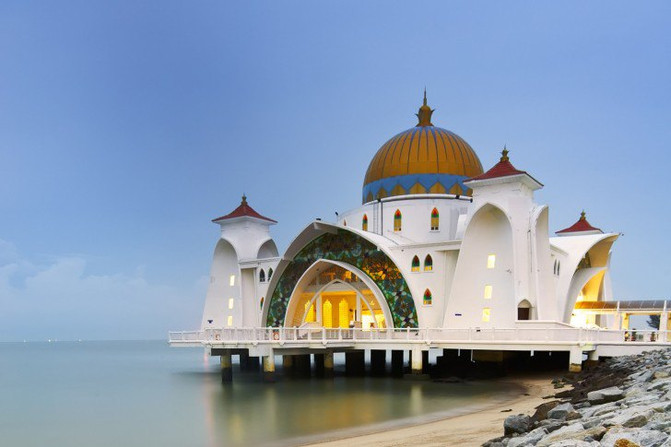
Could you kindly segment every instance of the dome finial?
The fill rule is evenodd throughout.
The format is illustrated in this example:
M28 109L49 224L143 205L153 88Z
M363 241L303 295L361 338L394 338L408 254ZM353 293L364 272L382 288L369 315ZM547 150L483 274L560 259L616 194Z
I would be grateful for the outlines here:
M247 205L247 198L244 192L243 191L242 200L241 204L246 205Z
M586 220L586 213L583 208L580 216L580 220Z
M426 88L425 86L424 92L423 105L419 109L418 113L416 115L419 121L419 123L415 126L417 127L434 126L431 122L431 116L434 110L430 108L427 104Z
M508 161L509 161L509 157L508 156L509 151L507 149L506 145L504 145L504 148L501 153L502 155L500 159L501 162Z

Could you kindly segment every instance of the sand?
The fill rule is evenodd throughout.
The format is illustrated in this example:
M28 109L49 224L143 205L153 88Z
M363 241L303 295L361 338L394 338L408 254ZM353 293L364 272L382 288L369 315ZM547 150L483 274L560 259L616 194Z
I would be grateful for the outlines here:
M521 413L533 415L534 407L550 399L543 399L543 396L553 395L555 391L551 382L552 376L545 375L541 376L525 377L518 380L501 380L502 386L510 386L515 390L506 397L494 401L487 405L468 409L469 413L444 417L439 420L424 422L401 421L395 426L402 425L399 429L393 426L373 427L364 435L359 429L357 433L338 433L323 440L301 445L320 447L358 447L443 446L478 446L490 439L503 435L503 421L508 415ZM501 410L513 410L504 412Z

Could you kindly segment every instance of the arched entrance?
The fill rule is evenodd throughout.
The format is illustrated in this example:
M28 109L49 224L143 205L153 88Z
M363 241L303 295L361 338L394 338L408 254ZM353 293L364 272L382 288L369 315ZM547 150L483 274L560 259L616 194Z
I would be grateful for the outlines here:
M384 297L372 280L357 268L341 262L324 260L318 260L306 271L298 282L291 296L285 319L285 326L293 327L360 328L364 330L375 328L386 328L391 315Z

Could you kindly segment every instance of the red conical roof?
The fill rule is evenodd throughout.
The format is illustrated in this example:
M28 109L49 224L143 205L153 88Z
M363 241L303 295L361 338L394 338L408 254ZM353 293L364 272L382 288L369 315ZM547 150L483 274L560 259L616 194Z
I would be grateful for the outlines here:
M277 223L277 221L261 215L257 212L247 203L246 196L243 194L241 203L235 210L228 214L217 218L212 220L212 222L216 223L220 221L230 219L242 217L248 217L255 218L263 220L274 223Z
M601 229L594 227L587 221L586 217L586 213L582 210L579 220L571 226L562 230L557 231L556 234L570 233L583 232L597 232L604 233Z
M528 175L526 171L521 171L516 169L509 160L508 153L510 152L504 148L502 155L499 162L490 169L484 173L478 176L469 179L468 181L472 181L489 179L509 176L521 174L526 174Z

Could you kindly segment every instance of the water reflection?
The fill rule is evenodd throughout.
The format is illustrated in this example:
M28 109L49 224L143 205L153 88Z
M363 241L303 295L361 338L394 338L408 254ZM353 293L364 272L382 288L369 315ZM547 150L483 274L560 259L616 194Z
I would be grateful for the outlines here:
M338 377L333 380L315 379L294 379L284 378L273 384L263 383L259 374L236 372L234 382L222 385L217 374L203 376L204 412L209 446L259 445L283 439L321 434L331 431L359 427L401 418L417 417L428 413L445 411L484 401L493 390L493 386L486 384L438 384L430 382L411 382L386 378L350 378Z

